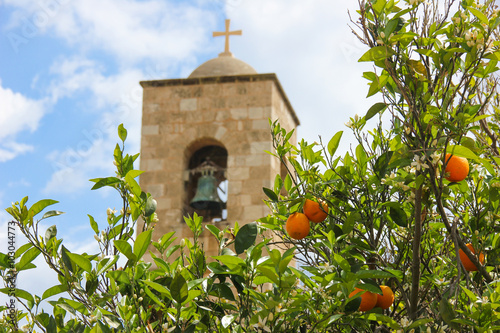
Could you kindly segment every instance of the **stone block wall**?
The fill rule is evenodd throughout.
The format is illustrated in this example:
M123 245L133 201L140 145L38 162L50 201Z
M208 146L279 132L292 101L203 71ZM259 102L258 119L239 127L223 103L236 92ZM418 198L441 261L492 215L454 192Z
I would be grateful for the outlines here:
M157 213L159 218L153 237L154 241L167 232L175 231L178 238L189 237L191 233L183 220L183 209L185 201L185 177L190 156L198 149L206 145L216 145L225 148L228 152L226 173L228 182L227 221L215 222L222 228L237 221L240 225L251 222L268 214L268 208L263 201L265 197L261 187L273 187L275 176L281 172L279 160L265 152L273 150L269 124L269 119L279 119L282 126L290 130L300 124L275 74L255 74L247 75L152 81L140 82L144 89L140 169L146 172L140 176L140 183L144 191L149 192L154 196L158 203ZM207 233L208 238L204 239L205 249L211 255L215 255L217 250ZM296 140L294 135L292 142Z

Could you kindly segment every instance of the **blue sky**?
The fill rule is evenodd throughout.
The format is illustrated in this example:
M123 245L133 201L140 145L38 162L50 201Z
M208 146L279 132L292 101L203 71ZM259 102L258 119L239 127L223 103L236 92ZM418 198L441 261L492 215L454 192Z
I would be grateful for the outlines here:
M30 204L48 197L61 202L53 208L67 213L46 222L43 226L57 225L58 233L71 251L95 251L96 247L86 214L92 214L98 222L105 221L107 207L120 209L118 197L109 190L90 191L92 184L88 179L113 175L112 152L117 140L116 127L123 122L129 133L127 148L132 153L139 152L142 93L139 80L185 78L201 63L218 55L224 48L224 38L212 38L212 31L224 31L224 19L231 18L231 30L243 29L243 36L231 37L231 50L236 57L248 63L260 73L276 73L301 122L297 136L311 142L317 141L319 134L325 143L339 130L346 131L340 148L345 151L353 141L343 124L356 114L363 115L375 101L365 99L367 87L361 76L369 67L356 61L366 50L350 32L347 10L355 17L355 1L303 0L217 0L181 1L146 0L0 0L0 207L0 245L5 244L8 216L3 209L28 194ZM46 268L21 274L19 286L26 289L44 290L57 283Z

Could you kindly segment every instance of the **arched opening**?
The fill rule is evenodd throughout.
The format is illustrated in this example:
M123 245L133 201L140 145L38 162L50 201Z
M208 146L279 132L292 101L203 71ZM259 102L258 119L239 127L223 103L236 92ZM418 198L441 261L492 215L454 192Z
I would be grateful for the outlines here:
M200 142L192 145L190 150L187 151L187 164L185 181L185 195L183 215L193 215L194 212L203 217L205 222L215 222L227 220L227 191L228 185L226 173L228 152L224 147L218 145L211 141L200 144Z

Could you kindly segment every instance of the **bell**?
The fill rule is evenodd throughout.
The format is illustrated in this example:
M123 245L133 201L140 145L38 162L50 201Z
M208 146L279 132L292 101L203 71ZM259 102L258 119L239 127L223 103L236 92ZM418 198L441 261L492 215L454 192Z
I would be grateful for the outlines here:
M198 183L196 193L194 197L190 202L190 206L198 210L209 210L213 211L222 209L224 204L218 195L217 190L217 182L215 177L209 172L207 173L203 173L198 180Z

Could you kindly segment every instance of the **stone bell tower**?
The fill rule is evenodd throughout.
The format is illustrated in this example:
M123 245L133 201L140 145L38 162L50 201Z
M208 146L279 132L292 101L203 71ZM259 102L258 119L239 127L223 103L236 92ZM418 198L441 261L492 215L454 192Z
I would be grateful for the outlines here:
M225 36L225 51L217 57L202 64L191 73L188 78L145 81L139 82L143 88L143 106L141 142L141 162L140 169L145 171L140 177L140 183L144 191L150 192L157 201L158 222L153 235L154 240L171 231L175 231L178 238L191 237L191 233L182 217L195 212L204 217L204 223L212 223L222 229L236 221L241 225L254 221L269 214L262 187L273 187L275 176L283 171L280 162L264 151L273 151L269 120L279 119L280 124L289 131L299 126L299 121L276 75L272 74L259 74L248 64L235 58L229 50L229 35L241 35L241 31L229 31L229 20L226 20L225 32L214 32L214 36ZM208 255L216 255L217 250L215 242L209 232L204 232L204 248ZM290 141L295 144L295 134Z

